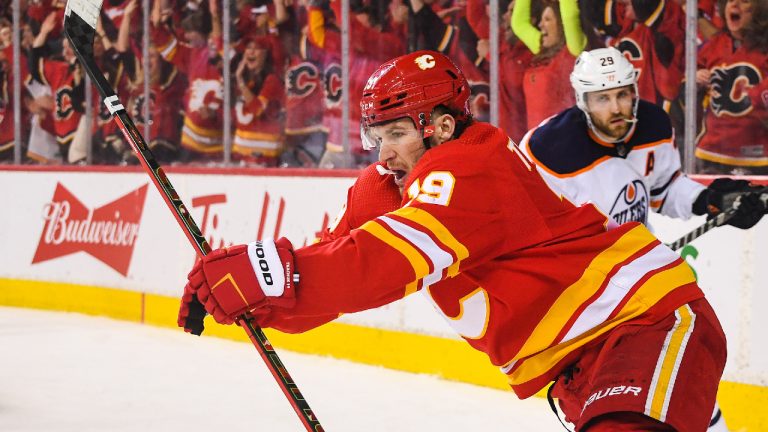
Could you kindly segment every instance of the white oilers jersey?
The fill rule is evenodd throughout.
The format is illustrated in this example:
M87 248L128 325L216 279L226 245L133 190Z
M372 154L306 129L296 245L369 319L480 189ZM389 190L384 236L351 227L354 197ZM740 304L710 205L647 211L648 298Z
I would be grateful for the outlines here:
M649 211L655 211L671 217L686 219L692 217L692 205L704 186L689 179L680 171L681 164L678 150L674 145L672 129L667 114L657 106L641 100L638 109L638 124L629 140L614 144L602 143L591 134L583 112L575 107L565 110L527 133L520 147L530 156L549 185L575 204L591 202L618 224L635 221L647 224Z

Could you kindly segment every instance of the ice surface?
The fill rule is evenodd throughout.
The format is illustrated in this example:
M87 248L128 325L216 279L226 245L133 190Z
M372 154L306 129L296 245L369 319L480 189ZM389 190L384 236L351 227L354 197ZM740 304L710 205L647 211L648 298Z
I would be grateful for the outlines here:
M252 345L207 337L198 338L178 331L77 314L0 307L0 431L47 432L123 431L204 432L231 430L288 432L304 430ZM520 401L512 393L322 357L296 354L282 350L279 354L327 432L360 431L564 431L544 399L536 398Z

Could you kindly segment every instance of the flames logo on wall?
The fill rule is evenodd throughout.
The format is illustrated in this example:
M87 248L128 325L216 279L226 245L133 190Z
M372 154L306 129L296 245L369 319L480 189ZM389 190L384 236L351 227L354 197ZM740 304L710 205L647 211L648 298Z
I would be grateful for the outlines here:
M45 222L32 264L50 260L82 251L94 257L124 276L127 274L137 237L147 189L147 184L113 201L95 209L89 209L71 192L58 182L53 197L43 208L43 218Z

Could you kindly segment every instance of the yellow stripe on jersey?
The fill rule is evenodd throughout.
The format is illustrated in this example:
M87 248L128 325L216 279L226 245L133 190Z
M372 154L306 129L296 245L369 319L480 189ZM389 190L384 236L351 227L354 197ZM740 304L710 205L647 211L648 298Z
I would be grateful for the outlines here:
M696 282L696 278L688 264L684 262L680 262L679 264L664 271L655 274L646 281L635 293L631 301L627 303L617 315L617 318L624 316L634 317L640 314L659 301L675 288L692 283Z
M529 358L521 361L517 368L508 378L510 385L519 385L541 376L561 360L568 354L594 340L622 323L637 317L646 311L653 305L676 288L695 282L695 277L687 264L681 261L678 265L655 274L643 283L621 311L613 318L591 332L562 344L556 345Z
M651 383L644 413L649 416L664 422L667 414L669 402L671 397L679 367L683 357L688 340L694 328L696 316L687 304L675 310L676 321L674 326L668 333L663 345Z
M661 1L660 1L653 13L645 20L644 24L648 27L652 27L658 19L661 14L664 11L665 1L663 0Z
M177 53L178 42L176 38L172 37L167 43L161 46L157 47L158 51L164 59L168 61L172 61Z
M741 166L754 167L761 167L768 166L768 157L759 157L739 158L708 151L697 147L695 151L695 157L705 160L721 164Z
M418 208L407 206L390 213L413 222L421 226L430 232L445 246L451 250L456 258L456 261L448 267L447 276L452 278L458 274L461 261L469 256L468 249L452 235L450 231L438 220L435 217L425 210Z
M450 42L453 36L454 32L454 26L448 25L442 38L437 48L437 51L443 52L447 49Z
M604 25L609 26L613 24L613 16L612 12L613 6L613 0L609 0L605 2L603 18L604 16Z
M408 260L412 267L415 274L415 280L407 285L404 296L406 296L417 291L418 285L418 280L429 273L429 266L425 259L418 251L418 250L409 243L393 234L387 230L375 220L366 223L359 228L364 230L399 252Z
M551 345L557 336L573 316L574 312L585 302L596 293L603 284L608 273L613 269L615 265L626 260L643 248L656 240L643 226L639 225L626 233L610 247L596 256L582 274L581 278L564 290L532 332L515 357L522 358L532 355Z

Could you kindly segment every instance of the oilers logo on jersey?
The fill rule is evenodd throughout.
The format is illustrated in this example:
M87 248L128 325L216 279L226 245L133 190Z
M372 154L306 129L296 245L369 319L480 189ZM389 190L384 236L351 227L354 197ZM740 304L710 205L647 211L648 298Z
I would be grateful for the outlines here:
M610 217L619 224L621 224L632 221L640 222L644 224L647 222L647 211L649 204L648 192L643 181L638 179L632 181L624 186L619 192L609 212Z

